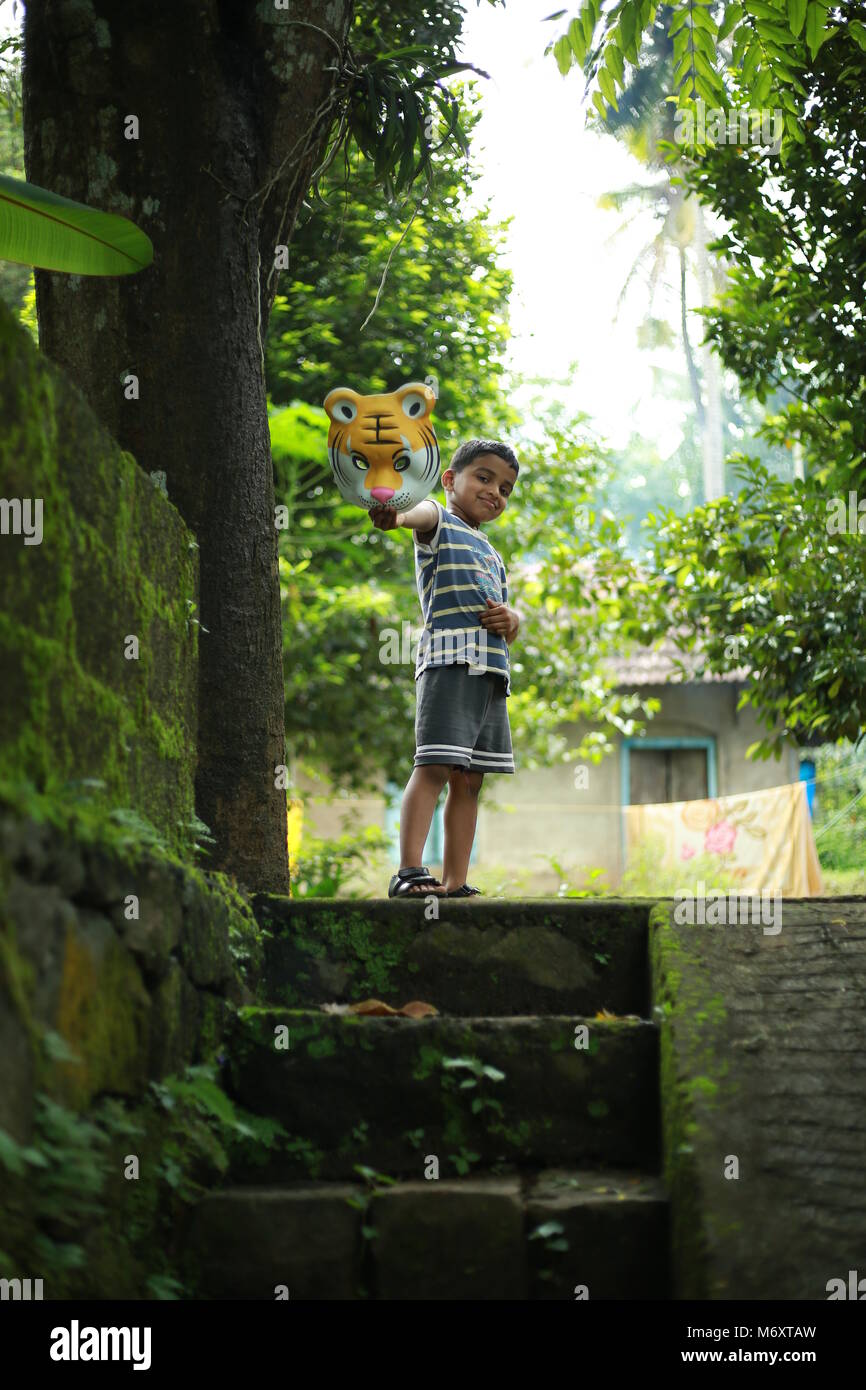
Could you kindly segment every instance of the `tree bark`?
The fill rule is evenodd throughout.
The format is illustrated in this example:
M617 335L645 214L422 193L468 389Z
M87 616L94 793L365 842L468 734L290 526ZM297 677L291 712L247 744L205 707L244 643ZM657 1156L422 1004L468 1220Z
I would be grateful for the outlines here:
M704 491L704 501L709 502L725 495L724 452L724 436L722 412L723 381L719 358L712 343L705 340L700 346L706 402L702 440ZM710 238L702 207L698 203L696 225L695 246L702 307L708 307L712 302L714 286L707 248Z
M27 0L24 33L25 168L29 181L97 208L122 214L144 229L155 244L151 267L127 277L95 278L36 272L40 346L76 382L113 437L147 470L165 470L168 494L199 540L201 571L199 737L196 810L217 839L207 867L221 868L255 890L287 892L286 791L275 786L278 768L286 763L279 581L263 343L276 289L275 246L289 243L296 216L335 114L334 69L350 20L353 0L290 0L286 9L273 0L189 0L155 7L143 0ZM138 399L129 398L127 374L138 377Z

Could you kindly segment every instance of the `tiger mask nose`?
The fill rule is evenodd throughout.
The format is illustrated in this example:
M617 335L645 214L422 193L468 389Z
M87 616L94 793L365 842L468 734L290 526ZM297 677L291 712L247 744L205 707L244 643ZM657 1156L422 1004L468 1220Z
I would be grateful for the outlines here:
M370 495L378 502L385 505L395 494L395 489L384 487L375 487L370 490Z

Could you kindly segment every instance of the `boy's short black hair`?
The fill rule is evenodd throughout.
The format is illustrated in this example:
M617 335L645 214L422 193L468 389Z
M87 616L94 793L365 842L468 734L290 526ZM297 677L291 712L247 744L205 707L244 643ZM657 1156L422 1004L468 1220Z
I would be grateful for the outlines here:
M457 448L451 460L449 467L454 471L458 473L464 469L478 457L485 454L493 454L501 458L513 468L516 475L519 471L519 464L515 451L505 442L477 438L466 441Z

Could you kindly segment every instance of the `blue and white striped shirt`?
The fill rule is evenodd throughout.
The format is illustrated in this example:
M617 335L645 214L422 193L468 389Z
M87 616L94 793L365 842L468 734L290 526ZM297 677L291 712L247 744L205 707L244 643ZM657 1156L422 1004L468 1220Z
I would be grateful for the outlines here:
M416 659L415 680L427 667L466 663L470 674L499 673L505 678L505 696L510 695L510 672L508 646L504 637L486 629L479 622L479 614L486 609L485 599L489 597L497 603L508 601L507 579L504 565L497 551L480 531L447 510L434 498L439 514L438 524L430 541L422 544L415 532L415 571L424 622Z

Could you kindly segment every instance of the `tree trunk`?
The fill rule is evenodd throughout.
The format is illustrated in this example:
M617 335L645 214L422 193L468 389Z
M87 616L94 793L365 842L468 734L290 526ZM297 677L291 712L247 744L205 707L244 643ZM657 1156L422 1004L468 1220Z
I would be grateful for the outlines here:
M93 278L36 272L40 346L76 382L113 437L148 471L165 470L168 494L198 538L201 570L199 736L196 810L217 839L209 863L256 890L287 892L286 792L276 787L277 769L286 762L281 630L273 483L262 346L276 289L275 246L287 243L335 111L333 66L345 39L353 0L294 0L284 9L273 0L190 0L154 8L141 0L27 0L23 91L27 180L86 204L127 216L149 234L156 250L152 267L127 277ZM137 377L138 398L127 380Z
M724 437L722 413L722 376L719 359L712 343L704 340L700 347L706 401L702 439L704 491L704 502L725 496L724 455ZM712 301L714 288L707 246L710 239L702 207L698 203L695 239L696 260L702 307L708 307ZM706 333L706 322L702 327Z

